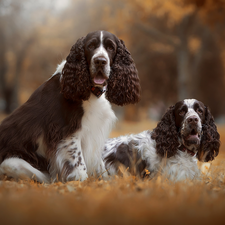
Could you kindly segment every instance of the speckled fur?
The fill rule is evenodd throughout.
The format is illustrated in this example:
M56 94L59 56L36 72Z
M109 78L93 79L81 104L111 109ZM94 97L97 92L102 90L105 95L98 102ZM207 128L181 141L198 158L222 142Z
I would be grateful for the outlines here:
M112 175L118 174L120 164L128 167L131 172L134 163L135 165L136 174L143 175L145 169L147 169L150 173L151 178L158 174L163 174L168 178L174 181L178 181L186 179L200 179L200 172L197 165L198 159L204 161L212 160L218 155L220 143L218 133L213 118L208 109L200 102L194 99L189 99L178 103L182 106L186 105L187 111L180 123L179 128L175 124L175 109L180 110L177 105L169 107L161 120L153 131L143 131L142 133L123 136L107 140L103 154L104 161L109 174ZM196 131L199 131L201 144L195 144L184 146L184 150L178 149L184 145L183 137L179 133L185 133L188 129L188 118L194 115L198 120L195 125ZM193 108L197 104L204 108L204 115L199 116ZM210 128L211 133L210 135L205 131L206 127ZM203 158L198 157L199 153L205 153ZM207 142L208 149L201 149ZM140 159L135 161L135 158L139 157L140 154ZM192 150L194 154L189 154Z

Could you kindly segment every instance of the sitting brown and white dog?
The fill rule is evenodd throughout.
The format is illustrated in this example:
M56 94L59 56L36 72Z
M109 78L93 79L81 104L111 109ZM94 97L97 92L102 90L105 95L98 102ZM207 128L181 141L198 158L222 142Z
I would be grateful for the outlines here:
M72 47L69 56L58 67L53 76L38 88L31 96L28 101L16 110L0 124L0 175L6 175L10 177L22 179L34 179L40 182L48 182L58 180L62 181L77 180L84 180L89 176L94 174L101 175L105 170L104 164L101 157L104 148L104 144L111 130L113 124L116 118L109 102L119 105L123 105L138 102L140 95L140 87L138 73L133 60L123 41L119 39L114 35L106 31L96 31L89 34L85 37L80 38Z
M200 178L200 173L197 164L197 160L207 162L213 160L218 154L220 145L219 134L213 118L208 108L200 101L193 99L187 99L177 103L169 108L156 127L153 131L147 131L134 135L123 136L116 138L110 139L106 142L103 157L107 169L109 174L113 175L118 173L121 164L129 168L131 172L136 171L139 175L143 174L146 168L150 173L150 177L154 177L158 173L163 173L170 179L176 181L188 179Z

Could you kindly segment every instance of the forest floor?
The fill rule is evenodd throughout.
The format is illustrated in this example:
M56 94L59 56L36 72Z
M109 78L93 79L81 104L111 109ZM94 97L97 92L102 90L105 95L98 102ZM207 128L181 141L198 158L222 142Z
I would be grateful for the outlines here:
M218 129L220 133L222 146L218 157L210 164L198 164L203 169L205 174L202 181L186 181L174 183L160 176L153 180L143 180L125 173L123 177L115 177L108 181L99 180L94 178L90 178L83 182L75 181L66 183L42 184L32 181L18 181L8 180L0 181L0 224L72 224L96 224L100 225L121 224L180 224L184 225L197 224L225 224L225 143L225 126L219 126ZM119 122L111 134L112 137L129 133L137 133L147 129L151 129L155 127L156 123L148 121L144 121L137 123L133 123Z

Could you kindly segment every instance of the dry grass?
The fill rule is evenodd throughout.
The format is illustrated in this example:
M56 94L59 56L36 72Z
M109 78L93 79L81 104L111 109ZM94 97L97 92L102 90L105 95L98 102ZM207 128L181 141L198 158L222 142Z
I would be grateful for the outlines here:
M183 224L225 224L225 180L224 176L225 170L225 152L223 144L220 154L207 171L208 175L204 177L203 181L188 181L177 183L173 183L159 176L156 180L141 180L125 173L123 178L116 177L108 181L99 180L91 178L83 182L75 181L64 184L58 183L48 185L25 181L16 182L11 180L0 181L0 224L103 224ZM140 123L119 123L111 135L116 136L122 134L134 132L135 133L147 129L152 129L156 124L148 121L144 121ZM225 127L218 127L221 134L221 141L225 144Z

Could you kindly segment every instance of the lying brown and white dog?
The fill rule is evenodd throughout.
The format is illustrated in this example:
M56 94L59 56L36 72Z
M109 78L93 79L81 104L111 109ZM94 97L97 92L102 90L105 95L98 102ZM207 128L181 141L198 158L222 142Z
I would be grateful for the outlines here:
M197 164L197 160L207 162L213 160L218 154L220 145L219 134L213 118L208 108L201 102L194 99L187 99L177 103L169 108L156 127L153 131L145 131L135 135L123 136L116 138L110 139L106 142L103 157L106 167L110 175L117 174L120 163L126 167L129 167L130 171L136 170L137 173L142 174L146 168L150 173L150 177L154 177L158 172L163 173L170 179L177 181L180 180L198 178L200 174Z
M88 34L87 36L81 38L73 45L69 54L65 61L63 61L51 78L41 85L31 96L28 101L16 110L8 117L4 120L0 126L0 175L6 175L10 177L22 179L35 179L40 182L46 182L58 180L62 181L77 180L84 180L89 176L94 174L101 175L105 170L104 164L101 157L104 147L105 142L116 118L109 102L121 105L138 102L140 95L140 87L138 73L133 60L123 41L119 39L114 35L106 31L97 31Z

